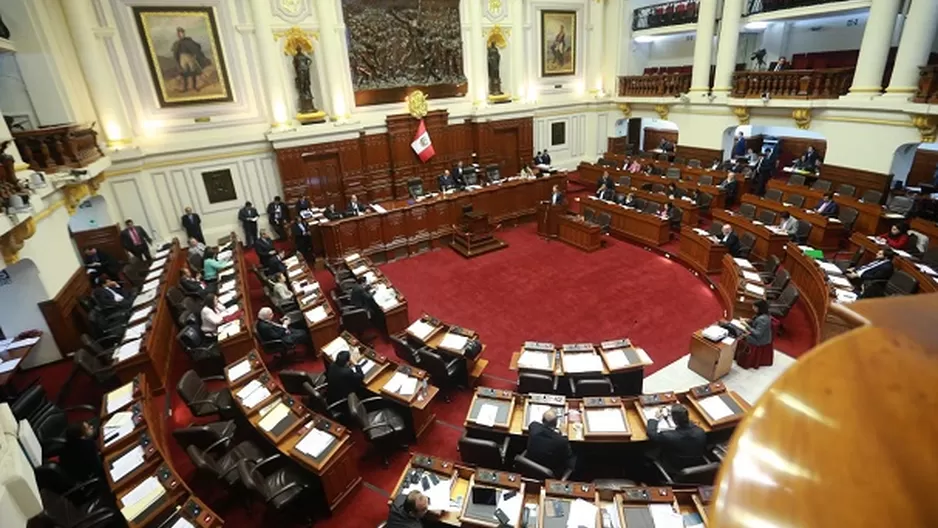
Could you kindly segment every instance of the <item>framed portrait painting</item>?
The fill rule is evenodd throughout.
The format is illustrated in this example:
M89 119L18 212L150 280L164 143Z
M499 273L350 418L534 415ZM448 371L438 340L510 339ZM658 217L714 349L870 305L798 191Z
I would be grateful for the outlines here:
M542 10L541 15L541 77L576 75L577 15L576 11L562 11Z
M159 100L160 107L167 107L233 101L213 7L163 7L137 6L132 9L146 55L151 78Z

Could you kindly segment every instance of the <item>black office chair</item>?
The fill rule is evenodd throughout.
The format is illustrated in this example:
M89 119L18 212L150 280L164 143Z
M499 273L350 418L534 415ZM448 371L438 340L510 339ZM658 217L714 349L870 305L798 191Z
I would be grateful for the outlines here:
M721 222L713 220L708 231L710 235L719 237L722 236L722 226L725 225Z
M549 394L557 392L557 377L544 374L528 372L520 372L518 378L518 384L517 391L522 394L535 393Z
M793 174L789 177L788 184L791 185L805 185L806 180L804 175L797 174Z
M554 479L558 478L552 470L534 461L527 457L527 453L525 449L521 454L515 456L514 461L514 469L526 477L538 480ZM568 480L572 473L572 469L567 468L559 480Z
M769 255L761 271L758 273L763 281L767 281L773 278L776 272L780 265L780 260L777 256L773 255Z
M258 340L264 353L272 356L274 364L281 366L293 360L297 356L296 344L279 339L263 341L258 336Z
M739 236L740 243L742 246L753 247L757 241L755 237L752 233L746 232Z
M47 523L58 528L92 528L126 526L125 522L121 514L113 505L100 498L96 498L86 502L73 501L75 497L75 492L62 495L48 489L41 489L40 493L43 509L39 516Z
M217 484L232 486L239 482L239 474L237 470L237 465L241 461L259 462L264 459L264 453L250 441L244 441L233 448L227 449L221 440L203 450L194 445L186 447L186 453L198 472L206 475Z
M187 296L178 286L170 286L167 290L167 298L169 301L171 306L177 313L181 312L184 307L183 303Z
M203 257L197 253L191 252L193 253L188 253L187 260L190 267L194 270L200 272L203 270Z
M380 397L371 397L361 401L355 393L348 395L348 408L351 419L362 431L368 441L376 446L383 459L384 466L388 467L390 449L396 445L395 441L400 442L402 433L407 429L403 418Z
M306 476L292 465L287 465L285 460L279 453L258 462L247 460L239 460L237 464L237 470L239 478L247 490L256 492L267 505L278 511L282 512L304 495L304 491L310 486Z
M468 378L465 361L461 358L449 357L445 359L435 352L428 348L423 348L418 353L421 358L421 368L428 373L432 384L439 388L445 401L450 402L449 393L454 389L460 386L464 387L468 385Z
M203 381L210 380L224 381L224 376L211 377L203 379L193 370L188 370L180 379L177 385L177 393L186 404L193 416L199 417L217 415L227 418L231 418L238 414L235 409L234 401L230 392L227 388L217 391L210 391Z
M812 184L811 189L826 192L830 191L832 187L832 182L827 180L819 179Z
M377 337L369 335L369 331L374 329L369 309L350 306L342 306L339 311L341 327L356 337L364 343L370 343Z
M657 484L665 486L695 486L712 485L720 466L720 461L710 461L702 457L700 463L695 465L688 466L676 471L670 471L663 466L659 461L653 459L653 465L656 471L658 479Z
M699 207L700 211L705 214L709 213L711 208L713 198L709 193L699 192L697 198L696 202Z
M614 388L612 382L606 378L568 378L570 387L570 395L577 398L607 396L614 394Z
M765 192L764 199L772 201L779 203L781 203L783 195L782 191L775 189L769 189Z
M702 185L713 185L713 176L711 175L701 175L698 179L698 183Z
M800 295L797 289L793 283L790 283L781 293L778 298L769 301L769 314L774 318L779 320L779 332L781 335L784 331L783 321L787 316L794 305L798 300Z
M806 244L808 240L813 227L810 223L799 219L797 230L795 234L795 241L799 244Z
M854 185L846 184L840 184L837 189L837 193L841 195L853 197L856 192L856 188Z
M407 189L410 196L414 199L421 197L425 194L422 181L420 178L413 178L407 181Z
M674 216L670 219L669 224L670 229L677 231L680 231L683 218L684 211L679 207L674 206Z
M593 223L595 214L594 210L590 209L585 209L583 213L583 220L590 223Z
M29 422L38 441L42 448L43 457L53 458L61 454L68 440L67 431L69 424L76 421L71 419L80 413L87 415L87 420L96 430L98 426L97 409L89 405L80 405L63 408L53 405Z
M619 177L618 181L618 185L626 188L630 188L631 186L631 176L627 175L624 175Z
M316 373L298 370L283 370L279 372L279 378L284 390L290 394L301 395L305 395L306 391L303 386L304 383L309 383L313 388L318 388L326 383L326 378L324 373Z
M653 184L651 183L643 183L640 187L641 190L649 192L653 192Z
M848 233L851 233L859 214L858 210L848 207L841 207L839 210L838 218L841 222Z
M655 193L664 193L666 189L665 185L661 183L653 183L651 191Z
M416 352L417 349L411 345L407 340L395 335L389 335L390 340L391 340L396 356L412 366L419 366L420 360Z
M645 200L641 198L635 198L633 201L633 207L638 210L640 211L644 210L647 204L646 200Z
M918 280L907 273L903 271L895 271L885 285L885 296L911 295L917 292L919 285Z
M660 161L669 161L669 155L664 153L660 154L658 154L657 159Z
M500 172L500 168L499 164L490 164L486 166L486 178L491 182L497 182L502 180L502 176Z
M846 272L846 270L857 267L865 252L861 246L853 253L849 259L838 259L836 254L833 261L833 262L841 271Z
M783 268L779 267L771 282L766 285L765 297L769 300L776 299L789 284L791 277L789 272Z
M907 216L912 209L914 205L913 199L906 196L894 195L887 201L886 208L887 213L895 214L905 216Z
M80 337L83 348L91 352L96 357L102 361L108 362L111 360L113 352L117 347L113 345L107 347L103 346L102 342L94 340L90 335L84 333Z
M866 203L880 203L883 197L883 193L879 191L873 190L866 190L861 196L860 201Z
M685 163L685 158L679 157L675 157L672 161L673 164L680 165L684 165Z
M225 361L218 344L214 339L206 339L197 323L191 323L184 326L176 336L193 365L194 370L200 377L219 376L224 373Z
M33 469L37 487L41 490L48 490L61 495L67 495L77 502L83 503L95 499L101 492L109 493L108 483L97 477L87 478L83 475L75 475L67 470L55 461L48 460Z
M755 205L747 203L742 203L739 208L739 213L743 216L751 220L755 219L756 209Z
M757 220L761 222L766 225L773 225L776 221L776 213L773 211L763 209L757 216Z
M90 352L82 348L74 352L73 357L73 361L76 367L90 377L95 383L105 391L109 391L115 389L120 386L120 381L112 367L104 363Z
M46 413L46 412L55 405L48 399L45 391L42 385L38 383L38 378L34 383L20 392L14 400L9 403L11 411L17 420L27 420L31 424L40 416Z
M666 176L668 179L677 180L681 180L681 170L675 167L671 167L667 169Z
M646 202L644 207L642 210L643 213L648 214L657 215L660 211L660 205L657 203L648 201L650 202Z
M224 420L201 424L192 424L188 426L174 429L172 432L173 437L180 447L184 450L191 446L195 446L200 449L204 450L218 443L224 448L228 447L237 430L236 425L234 420Z
M484 468L488 468L499 469L505 467L506 457L510 436L506 435L501 443L497 443L491 440L468 437L465 432L458 442L457 448L460 454L460 457L463 462Z
M301 394L304 396L304 404L315 412L334 420L344 424L348 424L348 417L347 415L348 405L347 397L329 404L326 394L329 385L325 383L317 386L313 386L308 382L303 382Z
M600 212L596 217L596 222L599 226L602 233L607 234L610 232L611 226L611 222L612 218L610 214L606 212Z
M789 194L788 197L787 202L792 205L799 208L803 208L805 200L805 196L794 194Z
M688 166L692 168L700 168L701 166L701 161L697 159L689 159L687 163Z

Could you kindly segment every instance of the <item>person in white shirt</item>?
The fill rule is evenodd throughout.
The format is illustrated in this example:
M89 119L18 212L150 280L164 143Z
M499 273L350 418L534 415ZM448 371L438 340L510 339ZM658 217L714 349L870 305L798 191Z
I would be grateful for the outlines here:
M788 235L792 240L795 238L799 225L799 221L795 218L790 215L786 210L780 213L781 220L780 226Z
M188 242L189 246L188 250L190 254L196 254L201 257L203 257L206 249L206 245L200 242L194 238L190 238Z
M292 301L294 298L292 293L288 287L285 275L282 273L278 273L273 277L272 286L272 294L276 302L281 302Z
M217 335L218 327L226 321L222 314L224 307L217 299L216 295L212 294L208 294L205 300L205 304L201 311L201 329L204 335L213 337Z
M551 205L560 205L563 203L564 197L560 190L558 185L554 185L552 189Z

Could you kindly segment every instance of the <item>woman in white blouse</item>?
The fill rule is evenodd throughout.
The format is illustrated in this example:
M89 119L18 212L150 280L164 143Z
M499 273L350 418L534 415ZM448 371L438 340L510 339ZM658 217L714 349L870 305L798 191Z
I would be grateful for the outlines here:
M294 300L293 295L287 285L286 278L283 273L278 273L273 277L272 288L272 293L275 302L280 303Z
M205 300L205 304L201 311L201 329L204 336L217 336L218 327L226 321L222 314L224 310L224 306L218 301L216 295L212 294L208 294Z

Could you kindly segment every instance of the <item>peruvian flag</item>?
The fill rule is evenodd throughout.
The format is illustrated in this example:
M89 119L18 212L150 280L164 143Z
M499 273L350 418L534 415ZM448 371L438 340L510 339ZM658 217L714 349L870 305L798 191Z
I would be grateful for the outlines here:
M424 121L421 120L415 134L415 138L411 145L412 148L422 162L426 162L435 155L435 151L433 147L427 130Z

